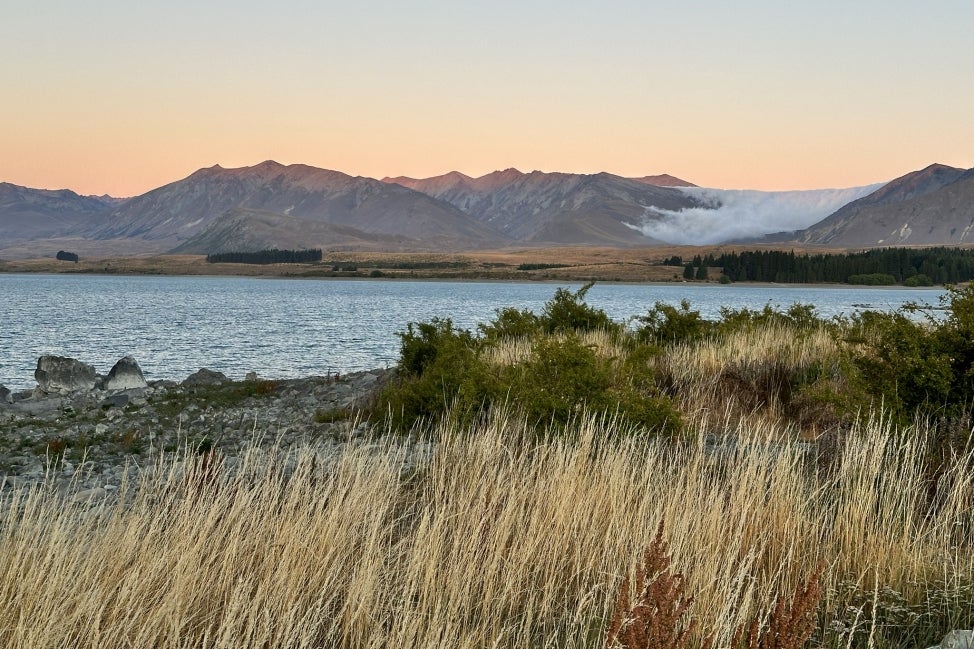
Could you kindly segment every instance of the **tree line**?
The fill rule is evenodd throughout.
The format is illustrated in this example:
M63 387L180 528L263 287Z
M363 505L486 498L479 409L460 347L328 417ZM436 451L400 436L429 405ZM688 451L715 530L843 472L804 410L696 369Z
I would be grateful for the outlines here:
M903 284L909 286L919 286L965 282L974 279L974 250L943 247L921 248L894 248L874 249L848 254L797 254L793 251L754 251L704 255L697 265L707 267L721 267L724 275L734 281L798 283Z
M282 250L274 248L251 252L233 252L210 254L205 258L208 263L234 263L257 264L293 263L307 263L320 262L322 258L322 249Z

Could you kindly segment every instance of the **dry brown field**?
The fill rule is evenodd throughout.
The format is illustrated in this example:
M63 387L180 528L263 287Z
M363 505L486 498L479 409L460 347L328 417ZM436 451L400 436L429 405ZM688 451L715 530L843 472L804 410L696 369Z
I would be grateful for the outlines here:
M682 281L682 267L659 265L662 260L677 255L688 261L695 256L756 249L779 250L784 249L812 253L841 251L833 249L785 246L723 246L678 246L643 248L559 247L555 248L526 248L438 253L420 252L327 252L320 264L276 264L268 265L207 263L203 255L145 255L125 257L84 257L77 263L58 261L52 257L0 261L0 272L12 272L172 275L223 275L289 277L366 277L378 270L382 277L395 278L530 280L654 282ZM531 270L518 270L521 265L548 266ZM719 269L711 269L711 279L717 278ZM342 270L355 265L356 271Z

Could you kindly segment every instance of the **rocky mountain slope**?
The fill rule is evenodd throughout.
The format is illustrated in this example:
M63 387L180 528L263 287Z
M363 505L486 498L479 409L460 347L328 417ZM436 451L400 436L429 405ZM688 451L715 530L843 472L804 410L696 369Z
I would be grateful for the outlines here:
M98 226L103 223L107 211L116 203L117 198L81 196L70 190L41 190L0 182L0 248L17 242L67 236L80 230Z
M924 169L907 174L888 183L871 194L847 204L820 222L798 233L797 238L801 243L850 247L913 245L943 245L974 243L974 169L966 170L935 164Z
M663 244L716 244L734 241L774 241L843 247L974 243L974 171L935 164L880 186L798 192L765 192L700 188L667 174L630 179L610 174L527 173L511 168L475 178L456 172L423 179L401 177L376 180L303 165L284 165L270 161L231 170L216 165L132 199L81 196L69 190L35 190L0 182L0 257L51 256L61 248L90 256L132 255L173 251L203 253L269 248L299 248L443 251L524 245L649 246Z
M634 177L630 179L650 185L664 187L697 187L697 185L676 177L669 174L660 174L658 175L649 175L641 177Z
M378 237L402 237L408 239L438 238L459 247L474 247L503 244L507 239L461 211L418 192L374 180L302 165L284 166L271 160L252 167L227 169L217 166L199 170L190 176L132 199L110 213L107 224L91 233L95 238L114 239L124 237L156 241L166 249L180 246L201 233L231 209L254 210L328 225L354 229ZM326 235L326 229L311 229L303 247L319 246L328 247L330 241L314 239L311 234ZM298 226L301 222L281 219L279 225ZM232 241L223 241L221 247L237 245Z
M311 241L326 242L329 249L366 249L378 246L387 249L421 246L423 242L401 236L368 233L358 229L263 211L238 208L234 208L213 220L200 232L173 249L173 253L203 254L270 249L306 249Z
M605 173L591 174L546 173L538 171L523 173L514 168L474 178L455 172L427 179L385 178L384 182L408 187L449 203L490 227L518 241L531 244L634 245L653 245L661 242L643 234L640 228L645 220L657 218L660 210L677 210L698 206L697 200L674 188L658 186Z

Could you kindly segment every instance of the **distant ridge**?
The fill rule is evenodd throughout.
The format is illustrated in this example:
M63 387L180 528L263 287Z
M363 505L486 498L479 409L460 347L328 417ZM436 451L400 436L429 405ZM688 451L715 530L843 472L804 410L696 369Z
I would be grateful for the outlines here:
M0 244L39 239L67 236L77 231L99 225L109 208L119 203L117 198L82 196L68 189L53 190L33 189L0 181Z
M645 219L653 219L659 210L677 210L698 205L698 201L675 188L659 186L606 173L590 174L550 173L536 171L525 173L511 167L475 178L454 172L426 179L384 178L384 182L402 185L449 203L494 229L518 241L535 245L557 244L627 246L658 245L660 241L644 235L638 230Z
M454 207L400 186L305 165L282 165L272 160L254 166L230 169L217 166L201 169L185 178L132 199L111 213L108 224L92 233L95 238L112 239L126 237L158 241L167 248L179 248L205 230L212 223L230 210L239 209L280 215L328 225L349 228L376 236L377 241L389 236L416 240L435 239L456 247L496 246L506 242L504 237ZM307 245L328 245L328 241L308 241ZM293 227L301 222L281 220Z
M667 174L627 179L610 173L581 174L502 169L475 178L456 171L429 178L389 177L379 180L299 164L285 165L269 160L250 167L230 168L214 165L136 197L81 196L70 190L40 190L0 182L0 257L15 258L72 250L86 256L139 255L172 251L207 253L271 247L410 251L454 251L489 248L572 245L622 247L765 241L839 247L974 244L974 171L934 164L881 185L842 189L777 192L707 189Z
M659 175L653 175L630 178L633 180L651 185L663 187L699 187L697 185L668 174L661 174Z
M870 246L929 245L974 244L974 169L966 170L939 164L933 164L921 170L909 173L892 181L870 194L844 206L820 222L798 233L796 237L801 243L847 247Z

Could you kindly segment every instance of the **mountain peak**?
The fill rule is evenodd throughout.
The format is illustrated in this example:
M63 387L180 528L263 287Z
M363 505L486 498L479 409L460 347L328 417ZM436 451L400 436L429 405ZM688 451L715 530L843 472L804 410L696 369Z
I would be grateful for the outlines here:
M651 175L629 178L632 180L646 184L663 187L697 187L697 185L671 175L665 174Z
M903 245L951 245L970 242L971 226L974 221L974 187L972 171L935 163L897 178L868 195L844 206L820 222L801 233L800 240L807 243L848 246Z

